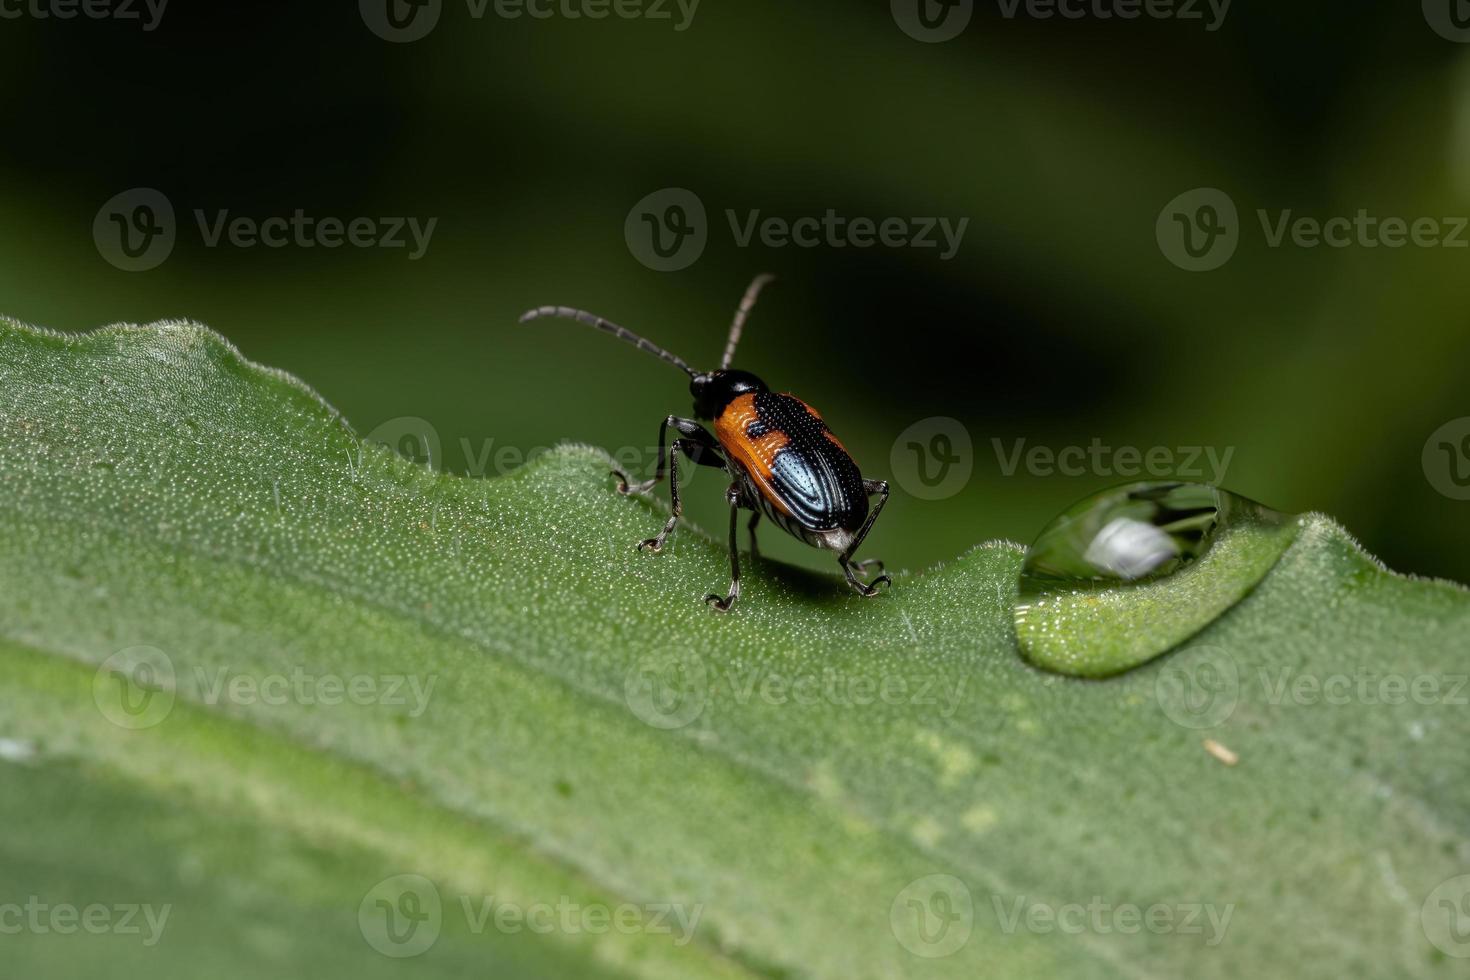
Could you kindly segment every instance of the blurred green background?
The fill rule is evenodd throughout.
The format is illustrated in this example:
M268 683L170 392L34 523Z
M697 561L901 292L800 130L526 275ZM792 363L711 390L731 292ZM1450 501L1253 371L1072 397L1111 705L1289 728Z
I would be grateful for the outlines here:
M212 325L257 360L301 375L365 433L406 415L432 424L446 469L492 475L502 460L563 440L648 449L664 414L690 410L681 374L573 323L515 324L522 309L547 302L582 306L621 322L703 366L716 362L734 305L753 273L779 274L752 319L738 362L818 406L869 476L894 478L897 492L865 553L917 568L996 536L1026 541L1071 501L1121 477L1004 472L1018 439L1027 446L1206 447L1232 452L1224 484L1281 509L1330 512L1395 569L1470 580L1470 504L1435 490L1421 458L1431 432L1470 412L1470 249L1269 246L1255 212L1440 219L1470 213L1470 48L1438 35L1417 5L1241 4L1212 32L1202 20L1007 17L986 3L953 41L923 44L902 30L887 3L704 1L684 31L672 20L473 17L464 3L446 0L437 27L413 43L388 43L369 29L358 5L170 4L154 31L132 21L22 17L0 23L0 68L5 74L0 312L62 330L181 317ZM426 254L410 261L404 249L205 246L193 211L263 220L273 216L437 218ZM740 246L724 211L747 215L969 219L958 253L944 261L935 249ZM177 245L159 267L128 273L106 262L92 232L103 202L135 186L160 189L177 212ZM1199 186L1223 189L1239 210L1238 250L1213 272L1182 271L1160 249L1155 223L1172 198ZM692 190L707 211L708 247L689 267L665 273L642 264L624 229L639 200L669 186ZM902 472L912 425L926 443L937 416L959 419L972 442L955 494L926 500ZM723 524L722 477L706 470L691 480L689 515L706 528ZM829 561L768 530L762 545L780 557L826 568Z

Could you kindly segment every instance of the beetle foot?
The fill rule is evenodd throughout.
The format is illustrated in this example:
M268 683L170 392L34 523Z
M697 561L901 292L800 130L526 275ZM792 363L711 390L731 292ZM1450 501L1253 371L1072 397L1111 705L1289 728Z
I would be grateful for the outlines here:
M716 594L707 594L704 601L714 610L722 612L726 612L730 610L738 596L738 592L734 592L726 596L720 596Z
M620 470L614 469L609 472L617 481L617 491L623 495L648 493L656 484L658 480L652 479L636 483L630 483L630 479L627 474Z
M871 597L877 594L879 585L892 586L892 577L887 574L881 574L870 582L864 582L858 576L859 571L871 565L875 565L881 569L883 564L872 559L861 562L850 562L845 560L839 561L848 584L857 592L865 597Z

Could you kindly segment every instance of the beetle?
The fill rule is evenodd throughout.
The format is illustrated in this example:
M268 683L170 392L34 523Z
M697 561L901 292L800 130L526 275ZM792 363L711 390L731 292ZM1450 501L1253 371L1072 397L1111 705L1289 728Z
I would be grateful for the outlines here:
M669 473L671 515L657 535L639 542L637 549L659 553L682 513L677 459L681 453L695 464L726 470L732 481L725 495L730 508L729 542L731 581L727 595L708 594L704 600L715 609L728 612L740 596L740 566L737 536L739 512L752 511L748 524L752 560L757 558L756 529L763 515L805 544L834 552L849 585L866 598L876 594L880 585L893 585L879 560L852 560L890 496L887 481L864 479L856 463L816 410L792 394L775 392L755 374L730 367L745 323L761 291L774 277L763 273L749 285L735 313L719 369L698 372L679 357L619 325L587 311L563 306L543 306L523 313L520 323L547 317L568 318L611 334L689 374L694 419L669 415L659 427L656 475L636 484L621 470L613 470L622 494L647 494ZM861 578L874 566L881 573L869 583ZM666 450L666 437L670 430L678 433ZM712 434L701 422L713 423Z

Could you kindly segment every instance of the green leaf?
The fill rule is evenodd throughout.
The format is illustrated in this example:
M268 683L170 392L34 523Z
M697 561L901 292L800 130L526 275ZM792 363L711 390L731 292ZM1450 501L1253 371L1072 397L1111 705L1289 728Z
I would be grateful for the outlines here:
M1311 517L1259 588L1170 656L1105 682L1048 675L1018 657L1011 621L1021 550L992 543L864 601L831 576L764 562L749 568L742 605L722 618L700 601L728 580L723 547L684 527L659 557L632 551L667 513L659 503L617 495L600 452L567 446L493 482L446 477L368 445L300 382L250 363L210 330L186 324L115 328L73 338L8 323L0 328L0 798L2 902L170 906L160 933L63 934L34 924L1 939L8 968L29 976L402 976L405 964L376 950L389 911L418 914L435 943L408 964L419 976L859 977L1456 976L1431 891L1470 868L1465 677L1470 598L1462 588L1388 574L1327 519ZM494 911L543 908L551 929L499 920ZM1438 685L1385 704L1384 677ZM580 914L627 906L624 930ZM1204 751L1207 737L1239 755L1231 768ZM402 901L397 875L416 875L418 904ZM723 490L702 472L690 492Z

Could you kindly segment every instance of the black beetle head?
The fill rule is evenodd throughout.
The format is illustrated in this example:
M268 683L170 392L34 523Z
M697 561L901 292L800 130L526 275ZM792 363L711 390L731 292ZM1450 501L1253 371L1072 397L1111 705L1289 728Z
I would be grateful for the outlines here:
M716 419L729 403L742 395L767 391L768 387L759 377L747 371L729 369L693 375L689 389L694 399L694 413L697 419L708 421Z

